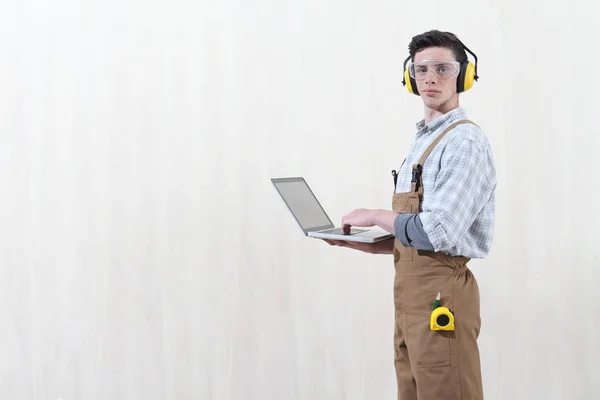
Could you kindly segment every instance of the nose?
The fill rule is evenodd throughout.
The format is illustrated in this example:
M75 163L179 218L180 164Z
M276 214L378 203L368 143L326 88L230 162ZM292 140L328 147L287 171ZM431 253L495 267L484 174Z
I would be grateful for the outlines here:
M437 75L436 75L434 70L430 68L431 69L428 69L425 79L425 82L428 83L435 83L437 80ZM431 75L430 73L431 71Z

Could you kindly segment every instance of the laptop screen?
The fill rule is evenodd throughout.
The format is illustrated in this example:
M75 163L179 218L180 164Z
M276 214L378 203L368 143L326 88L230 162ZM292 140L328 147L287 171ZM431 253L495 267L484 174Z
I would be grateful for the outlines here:
M333 227L333 225L331 221L307 184L303 178L282 178L280 179L272 179L273 183L290 210L302 228L305 232Z

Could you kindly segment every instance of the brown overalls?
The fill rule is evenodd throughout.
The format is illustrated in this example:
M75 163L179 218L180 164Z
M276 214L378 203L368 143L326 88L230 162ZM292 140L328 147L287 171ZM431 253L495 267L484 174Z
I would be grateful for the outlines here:
M483 400L482 382L477 341L480 329L480 311L478 283L467 265L468 257L452 257L440 252L425 251L405 246L395 239L394 252L395 275L394 286L395 320L394 349L399 400ZM463 119L451 125L429 146L413 169L412 191L405 193L394 193L392 208L396 213L419 213L423 194L421 170L427 157L446 133L460 123L473 123ZM448 307L454 314L455 331L435 331L430 329L430 317L437 292L441 292L440 306Z

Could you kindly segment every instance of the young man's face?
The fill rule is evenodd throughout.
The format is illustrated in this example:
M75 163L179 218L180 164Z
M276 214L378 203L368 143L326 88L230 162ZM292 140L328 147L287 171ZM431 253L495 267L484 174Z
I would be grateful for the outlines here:
M432 109L439 110L443 108L447 104L456 100L458 95L456 88L457 75L460 68L454 57L453 53L449 48L431 47L423 50L415 54L414 61L415 77L418 91L426 106Z

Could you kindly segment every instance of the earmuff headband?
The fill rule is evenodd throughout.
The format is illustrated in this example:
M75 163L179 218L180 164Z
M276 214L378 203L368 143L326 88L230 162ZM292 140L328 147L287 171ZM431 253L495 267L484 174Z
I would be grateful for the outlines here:
M466 51L472 55L475 61L474 66L474 70L475 74L474 76L474 80L478 80L479 76L477 74L477 69L478 59L476 55L461 42L460 42L465 51Z

